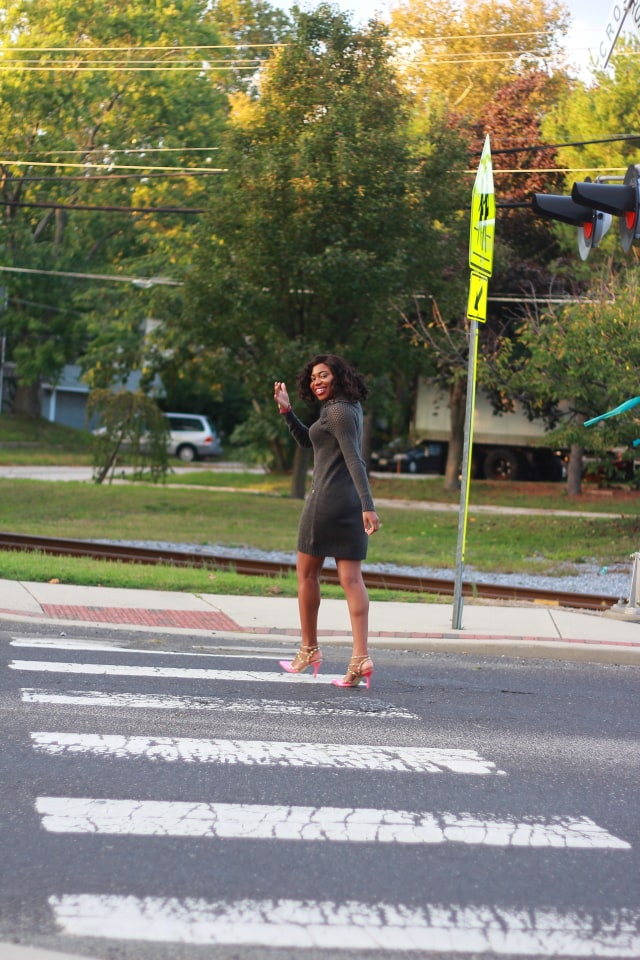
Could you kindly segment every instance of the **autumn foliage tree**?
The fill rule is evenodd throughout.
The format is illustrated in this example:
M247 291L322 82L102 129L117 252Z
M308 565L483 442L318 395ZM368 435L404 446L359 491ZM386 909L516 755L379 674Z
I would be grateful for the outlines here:
M490 135L498 204L494 273L491 289L518 290L540 278L535 266L536 250L544 245L544 229L534 224L530 213L519 209L535 181L512 172L525 159L525 169L550 161L550 150L533 159L529 148L539 140L539 125L545 110L562 86L562 78L553 79L551 67L558 64L559 40L567 24L566 11L560 3L538 0L524 6L501 0L442 2L434 0L403 0L391 8L391 34L397 46L398 71L413 105L412 128L418 136L425 130L424 117L437 117L468 146L467 168L476 169L486 133ZM415 309L407 319L430 362L430 373L448 393L451 423L445 484L450 490L457 486L462 447L468 355L468 329L465 304L455 280L468 282L468 224L473 178L449 177L446 182L448 192L457 188L461 209L465 211L465 235L458 248L459 259L451 245L448 252L456 267L447 289L442 290L436 306ZM495 335L494 324L500 331L505 318L491 306L489 322L482 327L481 347ZM467 184L464 196L459 193L460 182Z
M448 112L476 119L501 88L528 72L558 65L561 39L568 26L568 12L560 0L532 0L524 5L509 0L401 0L392 6L390 18L392 36L398 45L398 69L417 104L427 105L438 99Z

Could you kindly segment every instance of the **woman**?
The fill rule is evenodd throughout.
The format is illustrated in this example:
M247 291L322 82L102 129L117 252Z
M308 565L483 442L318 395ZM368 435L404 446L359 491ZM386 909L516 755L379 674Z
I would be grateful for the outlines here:
M329 354L314 356L297 377L299 397L307 401L320 400L321 410L318 420L309 428L293 414L285 382L275 381L274 398L295 441L302 447L314 447L314 468L311 489L304 506L299 525L297 562L298 598L301 628L301 645L293 661L279 661L286 672L299 673L311 667L316 677L322 662L322 654L318 647L317 622L320 599L320 572L326 555L335 558L340 583L346 595L352 629L353 643L352 655L344 678L332 681L336 686L354 687L363 680L369 689L374 664L368 654L368 595L362 578L361 561L366 557L368 536L379 530L380 522L375 511L361 450L363 417L360 401L366 398L367 390L363 377L342 358Z

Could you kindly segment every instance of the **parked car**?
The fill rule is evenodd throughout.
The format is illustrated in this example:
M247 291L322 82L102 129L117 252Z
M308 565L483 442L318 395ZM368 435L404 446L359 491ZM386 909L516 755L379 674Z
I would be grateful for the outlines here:
M375 471L418 474L440 474L444 472L446 456L446 446L442 443L435 442L414 444L407 447L405 443L396 442L381 452L371 454L371 468Z
M169 422L170 432L169 454L177 457L185 463L204 458L220 456L222 452L222 447L218 433L206 416L169 412L165 414Z
M201 459L222 455L222 447L219 435L207 417L202 415L170 412L163 414L168 422L168 439L167 450L169 455L177 457L184 462L188 463ZM142 449L146 450L149 446L147 433L143 433L140 440ZM92 432L97 436L103 435L106 427L102 426ZM128 440L123 441L123 448L128 447Z

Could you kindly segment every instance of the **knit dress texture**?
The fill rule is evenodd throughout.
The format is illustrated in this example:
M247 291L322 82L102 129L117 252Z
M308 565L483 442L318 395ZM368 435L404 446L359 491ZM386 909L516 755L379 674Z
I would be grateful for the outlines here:
M300 520L298 534L298 551L321 558L327 556L341 559L364 560L367 554L368 538L363 525L362 512L375 510L364 462L361 454L363 419L361 403L334 397L323 403L319 419L307 428L291 410L285 416L287 425L295 441L302 447L314 447L314 465L311 489L306 499Z

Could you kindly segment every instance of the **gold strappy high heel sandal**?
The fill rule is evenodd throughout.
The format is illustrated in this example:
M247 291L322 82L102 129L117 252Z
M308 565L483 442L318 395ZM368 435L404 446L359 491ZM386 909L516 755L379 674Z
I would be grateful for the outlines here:
M281 667L288 673L301 673L312 666L314 678L316 678L323 660L322 653L317 646L312 647L301 646L292 661L282 660L279 661Z
M331 684L341 687L355 687L364 679L367 689L369 689L374 668L373 662L367 654L366 656L351 657L344 679L334 679Z

